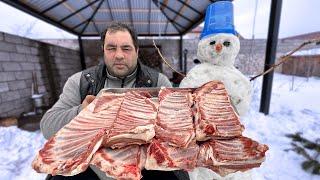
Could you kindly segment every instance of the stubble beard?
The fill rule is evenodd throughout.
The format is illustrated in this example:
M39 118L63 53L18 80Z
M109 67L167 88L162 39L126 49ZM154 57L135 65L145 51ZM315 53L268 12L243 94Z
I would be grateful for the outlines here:
M131 74L135 69L137 65L134 66L130 68L127 64L124 64L122 69L118 68L117 69L117 65L112 65L111 68L107 66L108 71L112 76L122 79Z
M119 78L123 78L130 74L130 70L128 66L126 65L122 65L122 68L121 69L116 66L118 65L113 65L112 71L113 75L114 76Z

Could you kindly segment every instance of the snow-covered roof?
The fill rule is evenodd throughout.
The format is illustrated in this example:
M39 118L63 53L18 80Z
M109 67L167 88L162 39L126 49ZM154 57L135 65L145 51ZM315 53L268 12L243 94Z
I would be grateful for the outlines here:
M312 49L306 50L301 50L294 53L293 52L293 56L305 56L316 55L320 55L320 48L316 48Z

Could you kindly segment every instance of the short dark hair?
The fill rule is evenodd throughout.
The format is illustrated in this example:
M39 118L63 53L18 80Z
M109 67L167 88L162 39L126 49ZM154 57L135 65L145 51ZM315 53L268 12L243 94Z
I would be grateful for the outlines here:
M104 43L106 34L108 32L125 31L128 31L130 34L132 38L134 46L137 51L138 47L138 40L137 35L134 29L130 26L124 23L118 22L113 22L102 32L101 37L102 47L104 47Z

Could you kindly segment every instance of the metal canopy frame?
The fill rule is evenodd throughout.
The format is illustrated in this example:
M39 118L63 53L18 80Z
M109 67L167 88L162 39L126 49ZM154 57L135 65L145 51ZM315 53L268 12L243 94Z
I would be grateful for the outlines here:
M77 1L67 0L51 0L33 1L11 0L0 0L5 3L23 11L42 20L62 29L74 35L84 37L100 36L100 34L103 30L102 26L104 26L113 21L120 21L132 25L137 31L138 36L182 36L198 25L203 21L206 7L216 0L203 0L199 1L185 0L100 0L81 0Z

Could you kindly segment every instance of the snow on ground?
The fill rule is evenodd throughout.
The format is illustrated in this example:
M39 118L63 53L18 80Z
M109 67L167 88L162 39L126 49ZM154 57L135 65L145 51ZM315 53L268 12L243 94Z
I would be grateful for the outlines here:
M290 133L303 132L302 136L312 140L320 138L320 94L320 78L318 77L307 78L294 76L290 76L279 74L275 74L273 82L273 86L270 109L270 112L268 116L258 113L260 104L261 86L262 78L253 83L254 90L251 108L249 112L242 120L246 129L244 133L245 135L269 146L269 150L266 154L266 160L261 167L253 170L253 179L320 179L320 176L315 176L304 171L301 167L301 164L305 158L292 151L283 151L291 148L291 141L284 135Z
M20 129L15 126L9 127L0 127L0 180L19 180L32 179L34 180L39 179L44 179L46 175L36 173L31 167L31 163L37 151L41 148L45 141L45 140L40 131L35 132L31 132L25 131Z
M302 132L304 137L314 140L320 137L320 78L316 77L308 78L294 77L294 82L292 76L275 74L273 84L270 112L267 117L259 112L261 89L261 78L256 80L252 83L253 87L253 93L250 111L241 120L245 127L244 135L260 142L268 145L270 149L266 154L266 161L258 168L252 169L251 176L253 180L260 179L279 179L283 180L290 179L320 179L320 176L316 176L306 172L301 167L301 162L303 162L304 158L292 151L283 151L291 148L290 140L284 135L288 133ZM45 175L36 173L31 167L31 163L36 153L45 141L40 132L29 132L21 130L15 127L10 127L6 128L0 127L0 180L23 179L44 179Z

